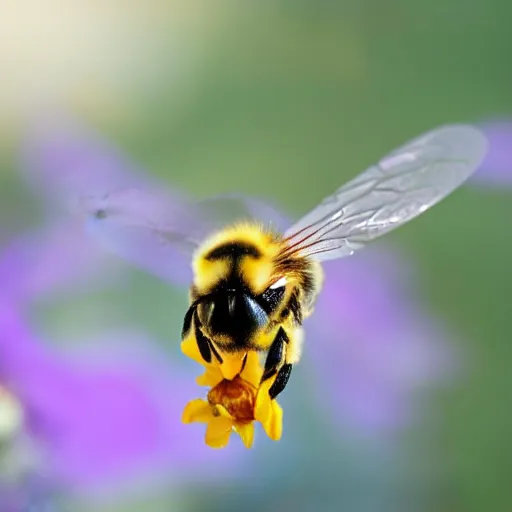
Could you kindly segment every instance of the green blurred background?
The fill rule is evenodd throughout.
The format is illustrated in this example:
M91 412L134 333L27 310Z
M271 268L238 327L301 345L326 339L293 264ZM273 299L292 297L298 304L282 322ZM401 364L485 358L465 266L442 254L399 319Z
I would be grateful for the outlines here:
M205 3L196 1L75 3L52 0L45 2L22 2L8 6L0 22L4 39L0 65L4 68L0 87L1 195L0 213L14 228L32 220L16 171L18 142L24 123L37 112L55 108L69 112L110 140L147 171L199 196L236 191L269 197L297 215L394 147L427 129L449 122L478 122L512 114L512 3L507 0L278 1ZM435 418L436 428L421 427L408 433L402 443L413 448L418 469L428 482L425 509L454 511L509 510L512 506L511 476L512 472L512 407L510 402L512 346L510 337L512 244L509 235L512 191L468 187L389 238L416 262L422 282L420 293L426 304L460 334L459 347L465 361L455 383L437 393L428 414ZM120 307L154 332L166 332L171 320L179 321L180 312L168 314L169 290L141 274L139 297L126 298ZM199 510L224 506L238 508L209 488L204 500L188 506ZM148 308L146 296L151 296L158 307ZM294 504L283 497L280 508ZM119 297L101 296L105 304Z

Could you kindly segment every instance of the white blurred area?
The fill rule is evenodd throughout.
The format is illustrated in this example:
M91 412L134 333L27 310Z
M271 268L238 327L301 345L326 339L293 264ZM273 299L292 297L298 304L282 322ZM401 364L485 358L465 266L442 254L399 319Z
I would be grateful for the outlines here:
M185 92L198 65L205 57L226 18L228 6L225 2L210 3L196 0L127 0L9 0L2 3L0 11L0 136L6 136L23 121L40 111L52 109L71 109L83 115L122 119L135 99L154 94L164 81L167 95Z
M20 429L23 421L23 412L20 404L14 396L12 395L5 389L0 386L0 443L10 440L13 435Z

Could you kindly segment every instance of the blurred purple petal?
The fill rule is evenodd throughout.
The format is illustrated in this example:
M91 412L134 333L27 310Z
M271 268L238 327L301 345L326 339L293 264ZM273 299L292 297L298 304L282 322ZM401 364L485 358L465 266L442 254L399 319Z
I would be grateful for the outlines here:
M344 426L368 432L388 431L406 423L414 413L416 393L445 373L449 364L445 335L432 318L427 317L414 302L412 293L404 287L404 282L411 270L392 253L369 249L355 256L325 265L326 275L325 287L319 298L316 312L306 325L308 342L306 351L315 360L318 376L318 396Z
M484 160L479 169L472 179L473 182L483 185L495 186L512 184L512 120L498 120L493 122L482 123L481 126L488 138L489 142L489 150Z
M61 292L88 290L95 285L102 285L115 280L119 275L119 265L114 258L108 258L85 233L83 225L77 221L64 223L22 235L17 237L0 250L0 279L2 286L0 293L13 301L28 301L43 297L47 300L51 296Z
M188 376L182 378L176 368L167 363L165 357L154 349L150 350L151 342L136 333L124 333L117 342L110 336L100 344L101 352L95 352L92 348L69 355L59 355L52 352L37 340L14 310L5 303L0 303L0 378L24 405L29 431L42 445L46 454L46 472L52 478L78 491L136 482L163 471L178 477L211 471L207 464L220 458L219 453L209 450L199 442L194 432L180 421L182 407L196 390L193 381ZM222 457L224 470L230 467L229 453Z
M112 189L142 185L148 181L120 154L116 152L103 140L90 131L66 118L52 118L34 125L24 144L22 168L27 178L27 182L33 189L36 194L42 194L50 205L61 200L67 207L68 201L80 195L100 195Z
M51 485L43 479L33 474L29 473L22 476L18 482L11 482L0 481L0 502L2 512L12 512L47 511L56 512L61 509L51 500L54 496L54 490Z

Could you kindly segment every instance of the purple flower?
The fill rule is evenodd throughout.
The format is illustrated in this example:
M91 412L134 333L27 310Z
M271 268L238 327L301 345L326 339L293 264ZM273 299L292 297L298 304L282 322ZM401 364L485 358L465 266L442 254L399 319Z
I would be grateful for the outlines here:
M491 186L510 185L512 182L512 121L508 120L499 120L480 124L488 138L489 142L489 150L478 171L471 180L475 183Z
M148 183L147 178L136 169L104 141L66 117L58 117L36 123L30 127L30 136L26 138L22 159L21 169L29 185L35 193L46 199L45 205L54 210L60 200L65 206L69 205L68 201L78 192L93 195L117 188L132 187Z
M225 477L236 461L236 449L222 457L222 475L216 469L221 456L197 442L196 432L181 423L181 408L196 394L195 383L158 348L156 343L140 332L126 327L121 331L106 333L91 340L82 340L78 349L58 350L29 322L31 302L63 292L70 294L89 289L91 280L104 287L120 262L107 256L85 234L78 223L70 221L53 224L36 232L17 237L0 250L0 391L7 390L21 406L23 412L22 437L30 439L34 475L43 475L48 487L97 496L131 488L157 484L180 485L201 475ZM20 489L11 495L25 501L25 485L21 484Z
M331 415L345 427L381 432L398 426L409 420L420 390L437 379L446 368L447 358L446 335L414 300L414 293L403 284L410 276L410 270L393 252L370 248L352 257L325 264L327 278L314 315L307 321L305 359L314 360L318 402L324 405ZM52 159L44 157L48 153L47 146L42 142L32 148L30 175L39 172L39 154L43 155L45 178L50 183L60 175L62 159L58 155L68 153L68 145L83 147L71 166L67 160L66 172L76 173L75 180L79 182L86 166L83 161L108 162L118 172L124 164L107 159L104 152L112 154L111 150L86 140L76 140L70 135L52 139L64 141L62 146L51 144ZM154 207L161 207L160 201L162 196L158 196L154 205L143 204L133 199L133 211L154 213ZM138 258L138 262L161 276L160 267L145 256ZM135 249L127 240L123 240L121 253L128 254ZM108 172L108 165L98 165L102 172ZM253 203L252 213L258 213L258 204ZM180 279L169 278L171 281L183 283L183 274Z
M43 298L47 300L66 292L88 291L97 286L115 282L120 274L119 263L105 254L84 232L82 224L76 221L67 221L53 224L23 235L19 235L8 241L1 254L0 279L2 286L1 293L11 301L21 304Z
M24 512L32 510L48 510L55 512L60 509L55 508L52 498L53 488L45 479L33 474L26 474L19 477L18 482L8 481L0 481L0 503L2 507L2 512Z
M88 492L135 482L159 473L164 475L184 473L206 468L212 457L205 448L192 440L191 432L180 422L181 410L188 397L193 395L193 383L170 364L145 336L130 331L107 336L103 341L88 342L88 348L70 354L53 351L29 329L25 321L13 307L3 301L0 306L0 380L21 403L25 413L26 423L25 427L43 452L45 471L52 480L69 489Z

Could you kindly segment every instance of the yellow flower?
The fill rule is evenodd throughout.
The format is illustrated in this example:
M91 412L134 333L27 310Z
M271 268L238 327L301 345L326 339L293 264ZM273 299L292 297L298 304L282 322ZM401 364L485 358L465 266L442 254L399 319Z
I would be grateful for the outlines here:
M205 439L207 445L214 448L221 448L226 446L233 431L237 432L247 448L252 447L254 435L254 421L259 421L270 438L274 440L280 439L282 432L282 410L276 400L271 400L268 391L276 377L268 379L259 385L263 371L256 351L249 351L243 357L232 355L226 359L222 353L224 366L215 361L204 363L193 337L182 341L182 351L188 356L205 366L205 373L197 379L198 384L211 387L207 396L207 400L199 399L192 400L184 409L182 419L183 423L202 422L207 424ZM238 372L230 378L226 378L226 373L232 375L232 371L238 368Z
M209 370L213 371L215 375L221 379L224 378L230 380L240 373L243 367L245 354L230 354L222 353L223 362L219 363L213 355L211 363L206 363L200 353L194 336L191 333L181 344L181 348L183 353L205 367L207 371ZM214 384L202 382L204 376L197 378L197 383L201 385L214 385Z

